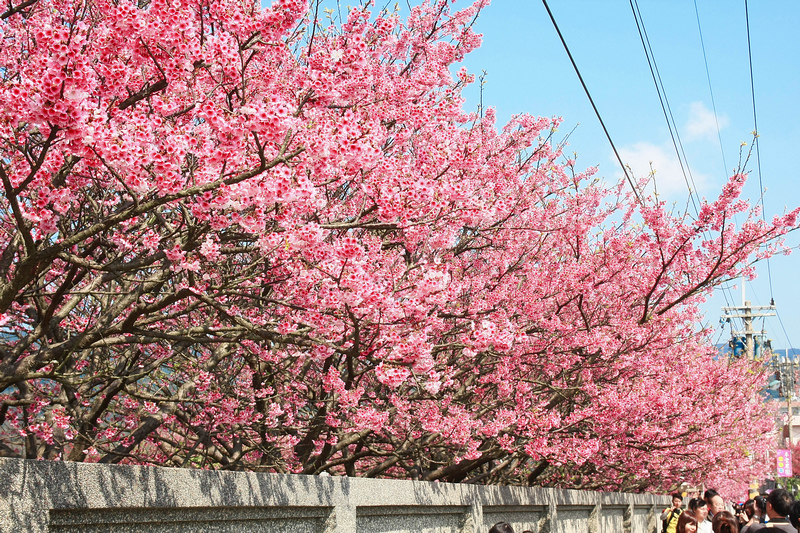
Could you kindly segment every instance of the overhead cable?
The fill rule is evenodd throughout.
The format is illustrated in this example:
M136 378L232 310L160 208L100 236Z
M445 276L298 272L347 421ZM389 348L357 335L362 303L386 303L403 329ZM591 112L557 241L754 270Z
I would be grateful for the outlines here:
M787 351L787 355L791 354L790 357L794 359L794 349L791 341L788 336L788 334L785 328L780 315L778 312L776 307L775 309L776 315L779 321L779 323L786 339L787 345L788 346Z
M637 0L629 0L644 51L665 119L684 179L696 214L699 213L698 203L699 197L693 177L678 131L671 109L652 48L638 4ZM731 295L729 300L729 289L723 286L722 293L727 305L731 307L733 299Z
M708 63L700 20L697 4L697 0L694 0L694 4L700 39L703 56L707 78L708 84L715 121L724 171L724 176L727 177L729 171L726 163L723 145L721 137L719 122L718 118L709 70Z
M637 201L641 204L642 199L634 181L629 174L614 144L603 120L586 85L575 61L559 28L546 0L542 0L546 10L577 75L582 86L596 115L607 138Z
M697 215L699 208L695 200L696 188L683 148L660 75L639 8L637 0L629 0L641 41L662 108L671 138L686 185L689 191L690 199Z
M761 210L762 220L766 223L766 218L764 204L764 188L762 178L761 164L759 144L759 132L757 120L756 101L754 86L754 79L751 42L748 2L745 0L745 10L749 66L753 114L754 128L754 141L756 152L757 171L759 182ZM774 299L771 271L769 258L766 260L771 299Z
M703 35L697 3L697 0L694 0L694 4L698 29L705 68L709 90L715 122L717 134L723 165L723 175L725 178L729 177L728 172L729 172L726 161L721 134L712 85ZM730 289L722 286L723 294ZM738 224L738 220L734 213L734 221ZM725 297L726 302L730 306L727 295Z

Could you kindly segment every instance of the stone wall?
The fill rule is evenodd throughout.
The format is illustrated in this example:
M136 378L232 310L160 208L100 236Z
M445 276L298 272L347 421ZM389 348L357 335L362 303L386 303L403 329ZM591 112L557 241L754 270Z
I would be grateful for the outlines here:
M607 493L539 488L502 487L320 476L287 475L22 460L0 458L0 532L116 533L207 532L215 533L262 532L386 533L391 532L440 533L486 532L495 522L508 521L518 533L528 529L536 533L656 533L661 530L657 512L669 505L668 497L642 494Z

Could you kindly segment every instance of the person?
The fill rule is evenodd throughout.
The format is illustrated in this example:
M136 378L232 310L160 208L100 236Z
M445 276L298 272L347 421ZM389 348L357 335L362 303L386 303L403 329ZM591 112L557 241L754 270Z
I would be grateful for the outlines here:
M714 494L708 501L709 513L709 517L713 519L713 517L722 512L726 510L725 507L725 503L722 497L718 494Z
M693 511L687 510L681 514L677 523L676 529L676 533L697 533L698 529L698 522L696 517Z
M712 520L712 529L713 533L739 533L738 521L734 515L728 511L722 510L715 514Z
M764 523L766 516L766 497L759 495L753 499L753 514L746 524L740 528L740 533L748 533L753 526Z
M767 517L766 512L766 497L762 495L758 495L754 499L756 507L756 512L760 518L759 519L759 523L764 523Z
M789 533L797 533L796 529L787 518L792 509L793 499L791 495L784 489L775 489L766 497L766 513L769 521L765 523L752 526L747 531L750 533L776 531L781 531Z
M705 490L703 497L707 504L709 512L709 516L713 518L714 510L713 512L714 507L713 502L714 498L720 495L715 489L710 489ZM723 504L723 510L724 508L724 502Z
M672 502L672 507L665 509L660 516L661 521L663 522L662 533L676 533L676 530L678 519L683 511L682 506L682 496L677 493L671 494Z
M789 519L792 525L800 532L800 501L795 501L791 508L789 515Z
M752 525L760 522L760 515L757 514L757 508L754 499L748 499L743 505L740 512L736 514L739 521L740 533L743 533Z
M500 522L495 524L490 528L489 533L515 533L511 525L505 522Z
M702 498L693 498L689 504L689 509L693 511L697 522L697 527L698 533L712 533L712 526L710 520L708 520L708 506L706 501Z

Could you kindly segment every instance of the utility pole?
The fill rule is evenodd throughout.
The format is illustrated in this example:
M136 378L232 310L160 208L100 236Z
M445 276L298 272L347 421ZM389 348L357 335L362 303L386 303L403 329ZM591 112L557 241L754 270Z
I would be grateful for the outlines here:
M762 339L766 337L766 331L756 332L753 328L753 320L756 318L775 316L775 305L763 306L753 306L750 301L744 301L742 306L728 307L723 307L723 320L737 318L743 319L743 330L737 330L733 329L733 322L731 332L734 341L737 336L745 338L745 354L748 360L752 360L756 358L756 353L755 344L756 338Z
M769 306L752 306L751 302L746 300L745 289L745 280L743 276L742 281L742 306L730 307L722 307L723 313L722 319L728 321L731 325L732 344L735 343L736 337L744 337L745 353L745 357L749 360L754 360L756 357L755 341L757 337L763 340L766 336L766 331L762 329L761 333L756 333L753 329L753 319L764 317L775 316L775 306L773 301ZM732 318L741 318L743 321L744 329L740 331L733 330Z
M723 313L722 319L731 324L731 343L732 351L735 351L737 339L744 340L744 357L751 361L761 357L761 352L766 343L766 330L755 331L753 327L753 319L775 316L775 307L774 302L767 306L753 306L750 301L746 300L745 289L745 280L742 279L742 306L722 307ZM787 402L788 434L789 448L793 443L793 417L792 402L794 398L794 353L788 353L783 361L773 359L773 363L780 378L781 387ZM731 319L741 318L743 322L743 330L734 330ZM761 349L757 350L756 345L757 340Z

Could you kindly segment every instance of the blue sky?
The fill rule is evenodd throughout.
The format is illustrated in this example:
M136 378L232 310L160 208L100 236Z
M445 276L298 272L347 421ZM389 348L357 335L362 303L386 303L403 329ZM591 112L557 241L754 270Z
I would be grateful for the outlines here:
M717 115L715 119L693 0L639 0L639 7L699 196L715 197L738 162L741 142L751 142L754 128L744 1L696 0ZM647 172L652 160L660 195L669 201L685 207L688 195L628 0L548 0L553 13L622 159L639 175ZM578 126L569 141L568 152L577 152L579 167L599 166L600 175L614 180L623 175L542 3L538 0L496 0L480 15L475 28L484 35L482 47L468 56L466 66L475 75L487 70L483 105L496 107L501 123L517 112L563 117L561 132L566 133ZM800 1L749 1L750 31L761 162L765 212L768 218L800 204L796 183L800 157L800 71L798 67L800 40L795 26L800 19ZM764 326L775 348L800 347L800 288L796 274L800 250L791 255L770 259L771 290L766 262L757 265L758 279L746 284L747 298L755 305L766 305L774 297L785 332L777 318L766 319ZM718 326L721 307L728 304L719 290L704 307L707 322L715 328L714 340L729 338ZM757 202L760 192L755 154L747 167L751 172L744 196ZM727 293L730 303L741 304L741 281ZM478 102L477 82L467 93L471 106ZM800 231L786 241L796 249L800 243Z

